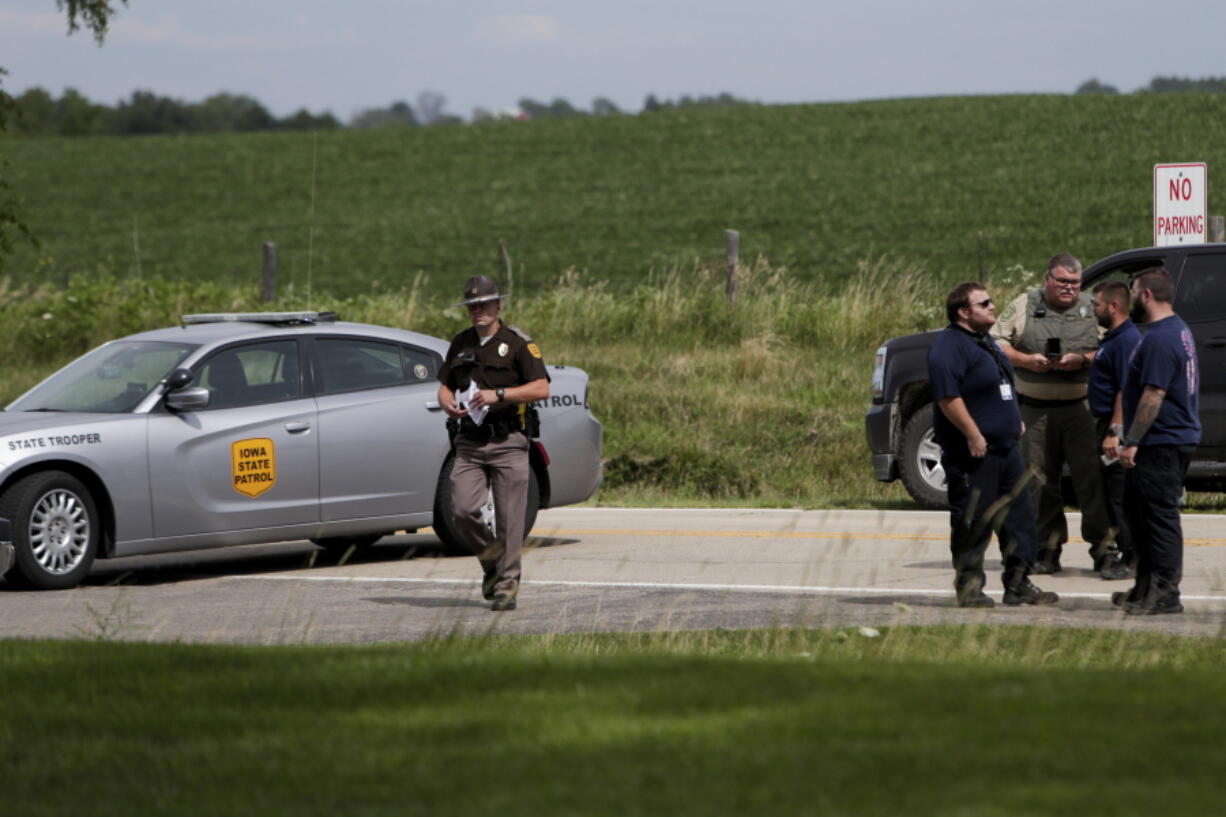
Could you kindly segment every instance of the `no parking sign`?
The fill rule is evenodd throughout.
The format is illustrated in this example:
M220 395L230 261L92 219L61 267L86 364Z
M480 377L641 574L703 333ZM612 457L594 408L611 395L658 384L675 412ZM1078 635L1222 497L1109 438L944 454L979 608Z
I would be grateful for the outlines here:
M1154 246L1163 246L1202 243L1206 242L1207 200L1207 164L1202 163L1156 164L1154 168Z

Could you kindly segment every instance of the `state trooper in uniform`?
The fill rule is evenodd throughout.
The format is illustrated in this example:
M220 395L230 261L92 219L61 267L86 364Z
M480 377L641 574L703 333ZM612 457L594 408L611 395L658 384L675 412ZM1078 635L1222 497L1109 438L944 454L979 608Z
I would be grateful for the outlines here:
M451 475L451 497L458 530L483 567L482 593L495 612L516 609L529 477L529 404L549 397L549 377L539 349L529 336L500 319L502 296L491 278L477 274L464 284L464 300L455 305L466 306L473 325L453 338L440 373L439 401L449 418L454 435L455 458ZM481 510L491 489L495 505L495 532L492 536Z
M1100 474L1095 421L1087 400L1089 371L1099 346L1099 328L1089 295L1081 292L1081 262L1064 252L1050 259L1042 288L1018 296L1006 308L991 332L1016 372L1021 416L1026 428L1021 444L1026 464L1040 472L1035 499L1038 530L1038 559L1032 573L1059 573L1062 548L1069 536L1061 488L1063 466L1067 463L1082 513L1081 534L1089 544L1094 569L1105 579L1125 578L1128 574L1113 554L1114 535L1107 517Z

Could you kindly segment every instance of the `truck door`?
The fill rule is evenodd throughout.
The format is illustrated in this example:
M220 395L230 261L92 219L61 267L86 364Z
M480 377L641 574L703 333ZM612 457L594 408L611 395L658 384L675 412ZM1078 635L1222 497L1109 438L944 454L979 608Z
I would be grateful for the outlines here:
M1197 458L1221 458L1226 456L1226 254L1220 249L1190 251L1178 279L1174 307L1177 314L1189 325L1196 343L1200 376L1200 417L1202 428L1202 441Z

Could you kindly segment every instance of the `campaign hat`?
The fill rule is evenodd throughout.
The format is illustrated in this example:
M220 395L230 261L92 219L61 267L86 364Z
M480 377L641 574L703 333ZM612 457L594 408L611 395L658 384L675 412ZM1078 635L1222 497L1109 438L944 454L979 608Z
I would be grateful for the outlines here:
M473 304L505 299L508 295L499 294L496 283L486 275L474 275L465 282L463 289L463 299L453 306L465 306Z

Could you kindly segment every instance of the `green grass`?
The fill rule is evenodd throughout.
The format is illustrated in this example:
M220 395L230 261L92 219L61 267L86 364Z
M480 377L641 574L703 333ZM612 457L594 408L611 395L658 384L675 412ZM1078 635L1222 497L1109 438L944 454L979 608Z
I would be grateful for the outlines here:
M1151 241L1152 164L1165 161L1204 160L1213 168L1226 166L1226 99L1220 93L1116 96L992 96L676 111L647 116L579 119L404 130L131 138L5 138L0 147L12 164L26 219L43 241L42 250L22 248L5 269L20 279L61 281L106 262L119 271L190 280L257 281L263 240L279 242L283 287L348 296L374 286L401 288L421 271L427 291L452 293L461 275L496 269L498 239L507 240L520 291L539 290L571 266L624 290L656 273L723 254L723 229L741 229L743 257L765 256L803 281L845 281L861 259L888 254L949 284L978 271L978 233L984 233L986 268L996 274L1012 266L1038 267L1051 253L1068 249L1088 260ZM1210 211L1224 210L1217 187L1210 184Z
M511 300L506 317L539 340L547 361L581 366L591 375L590 404L605 425L606 485L597 499L607 503L838 506L904 501L901 488L876 484L867 468L862 425L873 351L884 336L921 329L935 315L937 298L929 280L893 261L867 263L836 293L822 293L822 282L799 282L787 271L761 263L740 270L742 295L732 304L724 297L723 272L702 267L673 270L623 293L576 275L565 276L545 292ZM143 329L173 324L182 312L259 309L250 288L168 281L160 278L120 279L98 273L73 279L67 287L0 287L0 342L7 351L0 396L9 401L69 359L110 338ZM346 319L406 327L448 338L467 321L451 300L414 289L329 301Z
M1130 633L974 626L887 630L874 639L858 632L783 630L436 641L410 645L258 648L75 642L0 642L5 716L0 722L6 812L20 815L417 814L760 814L951 815L1216 814L1225 762L1223 641Z
M564 275L545 292L510 300L505 317L528 330L541 345L547 362L580 366L590 374L589 405L605 427L606 482L595 498L601 504L676 506L825 507L914 507L899 483L878 483L871 474L863 427L874 350L884 338L943 325L943 292L935 280L889 258L862 263L843 284L798 281L789 271L761 262L739 270L741 294L733 304L724 297L722 271L702 266L674 269L623 292L581 275ZM58 287L15 286L0 279L0 348L7 350L0 376L0 400L9 401L75 356L113 337L175 323L183 312L260 310L253 288L147 277L120 279L99 272ZM380 291L324 302L350 320L404 327L448 338L467 321L450 296L438 297L416 287L401 291ZM998 301L1036 282L1037 272L1014 269L988 284ZM1223 496L1195 494L1196 510L1222 510Z

